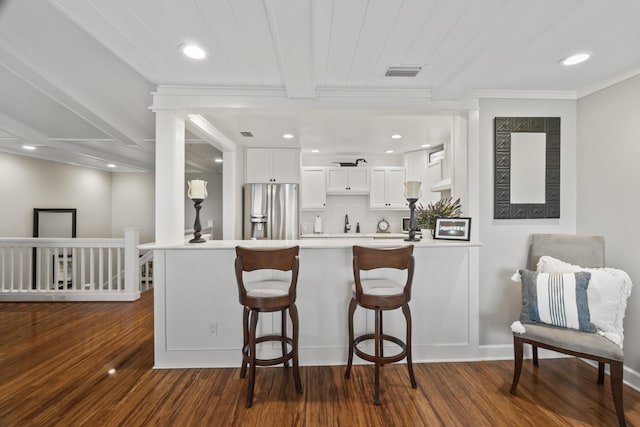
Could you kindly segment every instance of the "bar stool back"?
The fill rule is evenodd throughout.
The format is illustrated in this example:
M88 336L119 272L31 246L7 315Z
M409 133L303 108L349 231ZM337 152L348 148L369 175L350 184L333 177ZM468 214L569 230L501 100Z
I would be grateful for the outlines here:
M383 365L399 361L406 358L408 371L412 387L417 388L412 364L411 347L412 324L409 305L414 268L413 245L396 248L371 248L359 246L353 246L353 270L354 274L353 295L350 302L348 315L349 329L349 351L348 362L344 378L349 379L353 360L354 353L363 359L375 363L374 404L380 405L379 390L379 368ZM396 337L384 334L382 312L401 308L406 321L406 337L404 341ZM367 309L375 310L375 332L354 337L354 328L353 321L355 310L358 305ZM361 272L382 268L388 268L408 271L405 284L386 279L369 279L361 278ZM393 356L384 356L383 348L385 341L394 343L402 350ZM358 348L358 344L368 340L374 340L375 354L366 353Z
M243 306L243 337L241 379L246 376L247 366L249 370L249 380L246 405L248 409L252 404L255 381L255 366L267 366L282 363L288 369L288 361L292 359L294 380L297 393L302 394L303 390L300 378L298 359L298 315L295 303L299 263L298 255L299 251L299 246L284 248L246 248L238 246L236 250L235 269L239 295L239 301ZM281 333L256 337L259 313L281 311ZM275 280L262 280L250 282L245 282L243 273L258 270L270 270L291 271L291 281ZM260 359L256 357L256 344L271 341L282 342L282 356L270 359ZM287 309L292 322L292 332L291 337L287 337L286 313ZM286 351L288 346L292 347L290 351Z

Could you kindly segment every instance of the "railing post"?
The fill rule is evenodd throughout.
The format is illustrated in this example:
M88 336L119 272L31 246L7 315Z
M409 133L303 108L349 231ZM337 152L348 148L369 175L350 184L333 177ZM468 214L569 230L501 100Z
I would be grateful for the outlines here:
M124 281L125 292L129 294L140 293L139 248L138 250L139 240L139 228L127 228L123 231L125 235L124 240Z

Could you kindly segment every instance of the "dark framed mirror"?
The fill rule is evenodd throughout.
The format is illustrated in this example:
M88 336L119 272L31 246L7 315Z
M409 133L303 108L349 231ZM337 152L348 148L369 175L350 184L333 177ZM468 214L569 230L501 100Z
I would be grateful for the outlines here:
M33 219L33 237L49 237L76 238L76 223L77 209L45 208L34 208Z
M560 117L495 117L494 173L494 219L560 218Z
M76 226L77 210L72 208L68 209L62 208L34 208L33 213L33 238L76 238ZM32 248L32 288L36 290L37 286L37 248ZM68 260L62 260L63 269L67 267ZM53 265L57 266L58 262L55 259ZM55 274L56 270L54 268L54 278Z

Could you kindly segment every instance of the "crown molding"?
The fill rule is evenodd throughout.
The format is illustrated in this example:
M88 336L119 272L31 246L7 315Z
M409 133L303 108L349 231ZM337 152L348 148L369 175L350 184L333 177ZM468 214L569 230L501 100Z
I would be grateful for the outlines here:
M523 90L475 90L471 92L474 97L481 98L521 99L535 99L558 100L577 100L577 95L576 91L545 91Z
M602 81L594 85L588 87L579 91L577 95L578 99L584 97L622 82L624 81L640 75L640 68L633 70Z
M343 109L367 111L381 111L411 114L426 113L430 114L474 110L478 109L477 98L468 97L457 99L432 100L430 89L370 88L348 88L326 87L316 88L314 98L288 98L285 87L266 87L244 86L236 87L159 85L153 94L153 103L150 108L154 111L171 110L184 112L188 114L201 113L218 109L254 109L259 110L270 109L295 112L302 110L328 110Z

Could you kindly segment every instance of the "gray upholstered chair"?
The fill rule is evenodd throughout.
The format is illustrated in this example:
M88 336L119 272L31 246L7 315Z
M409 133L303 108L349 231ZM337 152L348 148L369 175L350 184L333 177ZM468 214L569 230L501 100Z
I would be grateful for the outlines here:
M555 351L598 362L598 373L597 384L604 384L604 365L609 363L612 393L615 409L620 426L626 426L623 404L623 365L624 357L622 349L614 343L600 335L539 324L525 324L526 333L514 333L514 375L510 392L515 396L523 362L523 345L526 343L532 345L533 365L538 367L538 347ZM544 255L548 255L570 263L586 267L603 267L605 259L604 252L604 238L600 236L583 236L552 234L536 234L531 236L527 268L534 271L540 257Z

